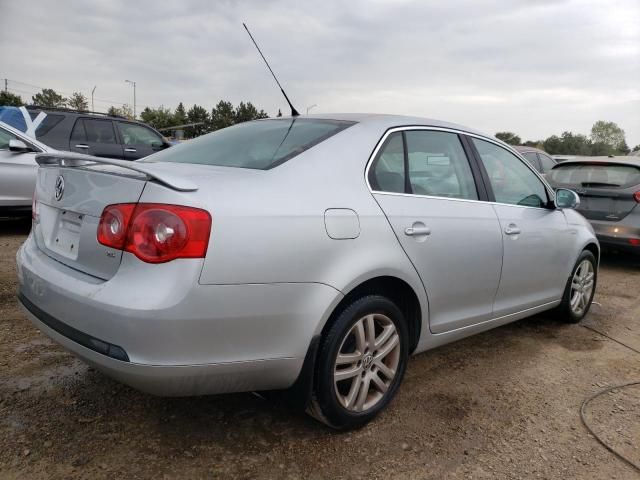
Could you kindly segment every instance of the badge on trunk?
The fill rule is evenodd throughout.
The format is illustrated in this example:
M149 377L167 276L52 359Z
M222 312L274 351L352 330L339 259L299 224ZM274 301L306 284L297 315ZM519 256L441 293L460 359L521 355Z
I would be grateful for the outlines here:
M63 196L64 192L64 180L62 175L59 175L56 180L55 185L55 187L54 191L56 200L60 201Z

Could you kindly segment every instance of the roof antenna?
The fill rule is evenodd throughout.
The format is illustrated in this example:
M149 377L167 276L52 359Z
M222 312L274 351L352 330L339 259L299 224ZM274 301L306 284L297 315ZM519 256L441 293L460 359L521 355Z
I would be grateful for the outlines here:
M277 84L286 100L291 109L291 114L293 118L300 115L298 111L294 107L288 97L278 80L263 54L257 44L254 38L245 23L242 23L244 27L262 58L267 66Z

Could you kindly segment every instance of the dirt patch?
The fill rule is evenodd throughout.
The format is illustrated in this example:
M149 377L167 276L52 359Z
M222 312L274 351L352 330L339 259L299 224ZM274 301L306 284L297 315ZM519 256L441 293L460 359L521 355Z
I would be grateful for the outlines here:
M578 411L583 398L607 385L640 379L640 355L579 325L564 325L542 314L420 355L412 359L397 399L376 421L358 431L343 434L330 431L304 415L291 412L285 405L246 394L176 399L152 397L123 386L84 365L33 328L20 311L14 297L16 286L15 253L28 231L28 222L13 224L0 221L0 478L257 478L391 478L402 479L483 478L500 479L525 478L572 479L597 478L638 479L638 474L616 459L587 434L580 421ZM616 256L603 260L596 300L603 305L592 312L586 321L610 335L640 347L640 306L635 293L640 267L626 257ZM588 411L599 433L635 458L640 441L638 410L639 389L605 397Z

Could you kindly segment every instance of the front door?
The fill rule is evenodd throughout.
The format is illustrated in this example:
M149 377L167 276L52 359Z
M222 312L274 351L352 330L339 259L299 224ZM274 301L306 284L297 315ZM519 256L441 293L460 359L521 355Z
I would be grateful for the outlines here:
M116 121L122 145L125 160L135 160L142 158L165 148L165 144L163 138L151 129L134 123L120 121Z
M504 245L503 264L500 285L495 301L494 316L498 317L561 299L572 264L570 230L563 212L552 205L546 187L530 167L506 149L489 141L473 138L472 142L486 171L491 192L495 199L494 208L499 220Z
M377 201L386 215L397 237L419 274L426 290L429 304L429 326L432 333L441 333L468 326L491 319L494 299L499 284L502 259L502 242L499 222L491 203L483 201L484 191L477 188L478 175L474 175L459 136L450 132L420 129L408 129L390 134L376 156L369 170L369 181Z

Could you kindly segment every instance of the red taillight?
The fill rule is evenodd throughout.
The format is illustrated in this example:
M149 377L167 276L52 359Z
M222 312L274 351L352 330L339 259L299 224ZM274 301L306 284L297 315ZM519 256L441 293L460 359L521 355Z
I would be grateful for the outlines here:
M640 191L638 191L634 193L633 197L636 202L640 203Z
M147 263L163 263L178 258L203 258L206 254L211 226L211 217L208 212L197 208L173 205L148 203L122 204L109 205L104 209L99 223L97 236L99 243L113 248L130 252Z
M640 246L640 239L635 239L631 238L630 240L629 238L629 243L633 246Z

